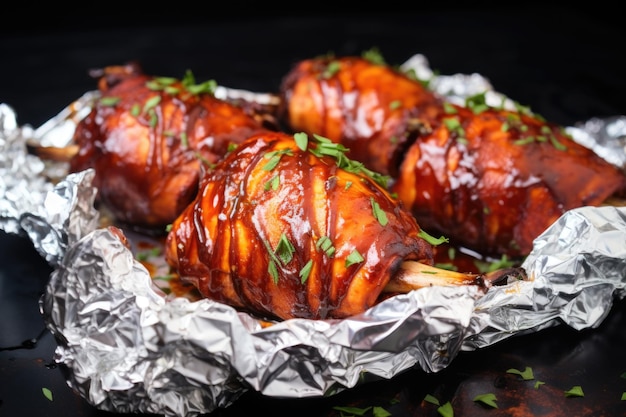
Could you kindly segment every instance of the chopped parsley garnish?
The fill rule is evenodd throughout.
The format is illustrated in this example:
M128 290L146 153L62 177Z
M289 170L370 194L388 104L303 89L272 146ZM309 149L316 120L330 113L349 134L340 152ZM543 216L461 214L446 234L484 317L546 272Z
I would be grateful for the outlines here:
M347 256L345 263L346 268L351 266L355 264L363 262L364 260L363 256L355 249Z
M489 109L489 107L486 102L486 96L484 92L472 96L465 99L465 103L466 107L470 109L475 114L479 114Z
M52 392L49 388L43 387L42 390L43 395L50 401L53 401L53 396Z
M329 139L317 134L312 134L315 141L315 147L308 147L309 151L318 157L327 156L333 157L336 161L338 167L346 171L366 176L373 180L382 187L386 189L391 177L373 171L366 168L363 163L350 159L345 154L350 150L342 145L334 142ZM307 135L304 133L299 133L293 136L299 145L306 143L302 135ZM297 139L296 135L299 135Z
M564 393L566 397L584 397L584 393L582 387L580 386L573 386L573 387L566 391Z
M329 62L324 71L321 73L321 77L325 79L331 78L333 76L339 71L341 66L339 61L334 60Z
M527 367L522 371L513 368L509 369L506 371L507 373L516 374L520 376L525 380L533 380L534 376L532 368L528 367Z
M290 242L285 234L286 233L282 233L279 241L275 250L276 254L283 264L288 264L292 259L295 252L295 248L291 242Z
M421 229L418 235L421 238L425 240L430 244L435 246L439 245L443 243L448 243L449 239L443 236L436 238L428 233L422 229Z
M390 110L395 110L401 107L402 105L402 101L400 100L393 100L389 105Z
M373 197L370 197L370 202L372 206L373 214L374 216L382 226L386 226L388 223L388 219L385 212L381 209L379 203L375 201Z
M333 246L332 242L328 236L321 236L316 243L316 247L319 251L320 248L327 256L332 258L334 256L335 250L334 246Z
M487 393L485 394L480 394L474 397L472 401L479 402L480 402L493 408L498 408L498 407L496 403L497 399L494 393Z
M310 259L300 271L299 274L300 279L301 277L301 283L303 284L307 281L311 271L313 263L314 262Z
M383 56L378 48L374 47L370 49L365 51L361 54L362 58L363 58L372 63L376 65L386 65L386 62Z
M292 155L291 149L285 149L279 150L269 152L264 155L264 158L270 160L261 168L266 171L270 171L274 169L278 164L280 160L283 155Z
M121 100L120 97L109 96L107 97L103 97L99 99L99 103L104 106L114 106Z

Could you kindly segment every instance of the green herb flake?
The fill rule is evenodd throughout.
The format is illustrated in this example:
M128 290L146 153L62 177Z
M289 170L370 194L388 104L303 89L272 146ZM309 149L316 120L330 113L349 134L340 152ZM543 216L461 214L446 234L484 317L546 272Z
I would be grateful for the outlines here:
M493 408L498 408L498 407L496 403L497 399L494 393L487 393L485 394L480 394L474 397L473 400L475 402L479 402L489 406Z
M458 111L456 107L452 104L447 102L444 102L443 105L444 112L447 114L454 114L458 113Z
M191 93L195 95L204 94L202 93L210 94L214 94L217 87L217 84L215 80L209 80L199 84L197 84L186 86L186 89Z
M153 128L157 125L158 119L157 115L154 109L150 109L149 114L150 118L149 123L150 127Z
M381 209L379 203L375 201L373 197L370 197L370 201L372 208L374 217L375 217L382 226L386 226L388 223L388 219L385 212Z
M278 282L279 277L277 268L276 264L273 259L270 259L268 266L268 272L269 274L272 278L274 284L277 284Z
M378 48L374 47L361 53L362 58L363 58L376 65L386 65L386 62L383 56Z
M519 139L514 141L514 145L525 145L534 142L534 137L530 136L528 137Z
M584 397L584 393L581 386L573 386L572 388L564 392L565 396L568 397Z
M347 268L355 264L363 262L364 260L363 256L355 249L350 253L346 259L345 263L345 267Z
M446 403L440 406L437 410L439 414L443 417L454 417L454 413L452 405L450 402L446 402Z
M335 159L338 167L348 172L354 173L367 176L383 188L387 189L387 186L390 180L389 176L381 174L366 168L363 163L352 160L346 156L346 152L350 150L342 145L331 141L331 140L320 135L314 134L313 136L316 142L316 146L313 148L308 148L309 152L320 158L323 156L329 156Z
M301 278L301 283L303 284L307 281L311 271L313 265L313 261L310 259L300 271L299 274L300 280Z
M537 389L542 385L546 384L545 383L545 382L537 380L534 384L534 388Z
M275 152L271 152L267 154L264 156L270 160L261 168L266 171L270 171L274 169L278 164L281 158L281 154Z
M134 103L131 108L130 111L131 115L134 117L140 116L139 115L141 111L141 108L138 103Z
M387 417L391 416L391 413L384 408L379 406L374 406L372 410L373 417Z
M275 191L278 189L280 182L280 178L277 174L264 184L264 190L267 191L271 190Z
M103 97L99 99L99 103L103 106L111 107L114 106L120 102L120 97L109 96L107 97Z
M146 112L150 110L150 109L154 109L161 101L161 96L159 95L155 95L157 96L154 96L149 99L144 103L143 112Z
M430 244L436 246L445 243L449 242L449 239L443 236L436 238L428 233L422 229L421 229L418 235L421 238L425 240Z
M308 136L305 132L294 133L294 139L296 143L296 144L300 150L304 151L307 149L308 143Z
M50 401L53 401L53 396L52 392L49 388L43 387L42 390L43 395Z
M278 164L283 155L292 155L291 149L284 149L282 150L272 151L265 154L264 158L270 160L261 168L265 171L270 171L274 169Z
M436 262L435 267L446 270L453 271L458 271L458 268L455 264L446 262L447 263L437 263Z
M479 114L488 109L486 102L486 96L485 92L481 92L483 93L476 94L465 99L465 106L472 110L473 114Z
M445 118L443 121L446 127L451 131L455 131L460 128L461 128L461 125L459 119L455 117L450 117L452 118Z
M289 263L292 259L295 252L295 248L284 233L282 233L276 248L275 253L284 265L285 264Z
M478 260L474 261L474 265L478 268L479 272L484 273L492 272L496 270L511 267L515 265L515 261L508 258L508 257L505 253L499 260L487 261L488 262Z
M534 376L533 371L531 367L527 367L522 371L513 368L506 371L507 373L516 374L520 376L525 380L533 380Z
M332 257L335 253L335 249L332 243L332 242L328 236L321 236L316 243L316 247L319 251L320 248L328 257Z
M402 102L399 100L393 100L389 105L389 109L391 110L395 110L401 107L402 106Z
M339 62L339 61L334 60L330 62L329 62L326 68L322 74L321 75L322 78L327 79L332 77L333 76L340 70L341 66Z
M184 149L188 148L189 144L188 140L188 136L186 132L182 132L180 136L181 144L181 145Z
M174 95L178 94L181 90L180 88L173 86L167 86L164 88L164 92L170 95Z
M626 392L623 392L621 396L621 400L624 401L626 401Z
M437 398L430 394L428 394L424 397L423 401L439 406L440 404L439 400Z
M567 146L564 145L557 140L556 137L555 137L551 135L550 137L550 141L553 146L558 150L564 151L567 150Z
M344 413L346 413L350 415L363 416L367 413L373 408L371 407L362 408L347 406L334 406L333 409L339 411L343 414Z

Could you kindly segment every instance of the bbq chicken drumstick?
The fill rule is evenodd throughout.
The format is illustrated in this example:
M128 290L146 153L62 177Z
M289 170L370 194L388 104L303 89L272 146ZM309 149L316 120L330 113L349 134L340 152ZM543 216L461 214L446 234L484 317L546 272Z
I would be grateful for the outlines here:
M567 210L587 205L600 206L610 197L623 194L626 186L625 174L589 149L575 142L561 127L523 109L514 111L485 106L484 94L468 99L465 106L451 104L425 88L418 80L383 63L375 63L360 57L321 57L298 62L284 78L280 90L281 100L280 117L288 128L294 131L316 132L351 149L349 155L364 163L366 167L392 176L390 192L396 193L422 226L431 233L443 233L453 244L474 250L484 256L526 256L532 248L533 240Z
M164 230L194 197L198 187L201 163L212 164L225 155L231 146L238 144L252 134L266 130L265 121L244 108L214 97L212 81L197 85L189 72L182 80L166 77L149 76L143 73L136 63L123 66L110 66L92 75L99 77L98 87L101 96L95 103L90 113L77 124L71 147L56 150L57 154L63 152L69 160L71 173L94 167L96 173L94 183L98 190L98 200L109 209L115 220L140 229ZM53 153L55 149L38 149L37 153Z
M348 149L348 157L364 163L366 167L382 174L395 176L405 148L428 127L427 121L439 112L443 101L420 83L399 73L387 65L376 65L366 59L358 57L344 57L338 60L331 56L299 61L284 78L280 88L281 103L278 110L279 116L289 130L315 133L341 143Z
M389 194L383 185L385 177L368 170L361 164L346 158L344 148L322 137L272 132L252 136L205 174L196 198L173 223L165 244L166 260L182 281L194 284L203 296L267 318L288 319L297 317L312 319L341 318L360 313L375 304L382 294L403 292L429 285L480 285L483 289L511 274L520 278L522 270L499 271L490 275L465 274L433 267L432 237L421 230L413 216Z

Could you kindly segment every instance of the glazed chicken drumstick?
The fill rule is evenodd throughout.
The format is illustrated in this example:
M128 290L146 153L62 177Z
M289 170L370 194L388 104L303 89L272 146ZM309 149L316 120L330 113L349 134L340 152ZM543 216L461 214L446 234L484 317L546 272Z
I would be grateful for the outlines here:
M484 256L526 256L532 248L533 240L567 210L587 205L600 206L610 197L623 195L626 185L624 173L589 149L575 142L561 127L523 109L514 111L485 106L484 94L468 99L465 106L451 104L425 88L418 80L383 63L370 61L361 57L320 57L298 62L284 78L280 90L282 102L279 116L291 131L315 132L350 148L350 156L364 163L366 167L392 176L391 189L412 212L421 226L432 233L442 233L456 245L471 249Z
M391 197L383 185L386 178L345 157L345 148L322 137L272 132L252 136L205 174L196 198L173 223L165 244L165 258L181 280L195 285L203 296L267 318L288 319L297 317L311 319L342 318L363 312L387 293L405 292L428 285L479 285L484 289L510 275L523 279L523 271L516 269L498 271L489 275L466 274L433 267L432 237L421 230L413 216Z
M124 66L110 66L92 75L99 78L98 85L101 97L96 101L90 113L77 124L71 147L60 149L37 149L36 153L49 155L62 153L69 162L71 173L91 168L95 169L94 185L98 188L98 200L109 209L116 221L144 230L164 230L194 197L198 187L201 163L212 164L225 155L231 147L253 134L267 129L266 121L244 107L216 98L213 93L215 86L211 81L197 85L190 72L182 80L145 75L135 62Z

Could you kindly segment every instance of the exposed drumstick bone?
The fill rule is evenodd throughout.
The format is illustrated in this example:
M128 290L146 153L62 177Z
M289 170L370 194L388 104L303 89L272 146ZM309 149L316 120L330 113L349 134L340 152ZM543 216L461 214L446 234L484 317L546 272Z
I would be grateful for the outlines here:
M70 144L63 147L45 146L30 142L26 142L26 146L27 150L30 154L38 157L43 160L59 162L69 162L79 151L79 146L75 144Z
M469 273L463 273L444 269L413 261L404 261L397 273L391 279L386 286L383 292L399 293L406 293L412 290L436 285L443 286L451 286L476 285L484 289L507 280L510 278L517 280L526 280L527 276L525 270L520 267L515 267L499 269L495 271L483 274Z

